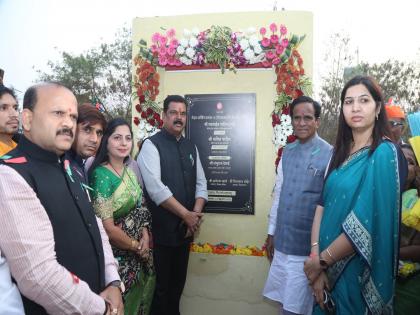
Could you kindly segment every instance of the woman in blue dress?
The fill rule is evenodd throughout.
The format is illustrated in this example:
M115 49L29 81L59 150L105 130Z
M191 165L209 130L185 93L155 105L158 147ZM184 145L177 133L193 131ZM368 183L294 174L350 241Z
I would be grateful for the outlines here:
M335 151L330 163L321 203L317 208L313 223L311 255L305 264L305 271L312 286L317 303L314 309L314 314L393 314L393 299L399 243L400 187L401 178L399 170L406 168L399 149L390 140L390 130L384 107L382 92L378 84L371 77L357 76L347 82L341 94L341 105Z

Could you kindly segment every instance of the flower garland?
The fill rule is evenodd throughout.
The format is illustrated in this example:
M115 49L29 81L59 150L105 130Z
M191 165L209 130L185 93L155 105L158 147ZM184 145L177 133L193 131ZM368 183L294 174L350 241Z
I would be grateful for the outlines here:
M156 98L159 93L159 81L160 77L156 70L156 67L146 60L137 55L134 59L134 64L136 67L136 73L134 77L133 85L135 89L135 93L139 103L135 105L135 109L140 115L140 117L134 115L133 120L134 124L139 127L137 139L141 141L151 136L160 130L163 124L160 113L160 108L156 100Z
M138 140L142 140L158 131L163 126L160 117L161 110L156 98L159 93L159 75L156 67L164 67L168 69L195 67L202 68L218 66L223 73L226 69L234 71L241 67L257 67L274 68L276 75L276 83L277 98L274 103L274 109L272 113L273 141L277 152L276 167L280 159L283 147L288 143L295 141L289 113L289 103L295 98L309 92L310 82L305 76L303 65L303 60L298 51L298 47L305 37L289 34L286 25L271 23L268 29L262 26L258 31L253 27L236 32L225 26L214 26L201 32L197 27L190 30L184 29L181 37L177 39L175 29L170 29L163 33L156 32L152 35L150 48L144 39L140 40L139 54L134 58L134 64L136 68L133 81L134 92L133 97L139 102L134 106L139 115L132 118L134 123L139 127Z
M399 277L404 279L409 277L419 272L420 270L420 264L418 263L406 261L399 260L398 275Z
M230 244L221 243L214 245L207 243L202 244L200 243L192 243L190 247L190 252L202 253L206 253L224 255L234 255L257 256L266 256L265 248L264 245L261 249L255 246L248 246L242 247Z

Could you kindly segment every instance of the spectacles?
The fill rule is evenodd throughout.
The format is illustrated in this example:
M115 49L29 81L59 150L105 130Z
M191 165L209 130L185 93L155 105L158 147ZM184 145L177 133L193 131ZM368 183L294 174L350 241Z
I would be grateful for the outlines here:
M334 301L332 298L331 294L326 290L324 290L323 295L324 295L324 299L323 303L325 308L326 314L332 315L336 314L336 306Z
M395 121L389 121L390 126L393 127L400 126L404 126L404 123Z

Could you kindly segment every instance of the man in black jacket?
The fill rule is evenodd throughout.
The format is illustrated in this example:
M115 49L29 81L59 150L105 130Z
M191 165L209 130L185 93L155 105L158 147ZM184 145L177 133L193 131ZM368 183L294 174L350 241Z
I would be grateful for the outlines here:
M189 255L189 247L192 240L192 236L201 223L202 211L207 199L207 184L196 146L182 135L186 122L186 102L183 97L176 95L170 95L164 100L163 117L164 124L162 131L156 134L145 141L140 152L138 159L146 190L146 199L152 215L152 225L154 245L154 257L157 279L156 289L152 305L152 315L179 315L179 302L185 284Z
M76 128L77 116L77 102L72 92L60 84L48 83L34 86L27 90L24 97L22 119L24 135L16 148L8 153L0 166L0 206L3 218L7 224L3 224L0 233L0 247L10 267L12 275L17 283L23 299L26 314L124 314L119 288L108 286L110 269L116 270L115 263L104 258L104 247L109 247L102 235L85 189L80 180L71 170L69 161L64 154L72 145Z

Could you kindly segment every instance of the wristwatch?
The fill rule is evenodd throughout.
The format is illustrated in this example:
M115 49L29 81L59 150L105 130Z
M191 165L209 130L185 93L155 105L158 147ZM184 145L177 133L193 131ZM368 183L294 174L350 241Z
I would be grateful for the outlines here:
M119 280L115 280L111 282L107 285L110 286L111 286L119 288L120 292L123 293L125 292L125 287L123 282Z
M322 257L320 253L319 255L319 264L320 264L322 269L325 270L327 270L329 266L328 265L327 261L323 258Z

